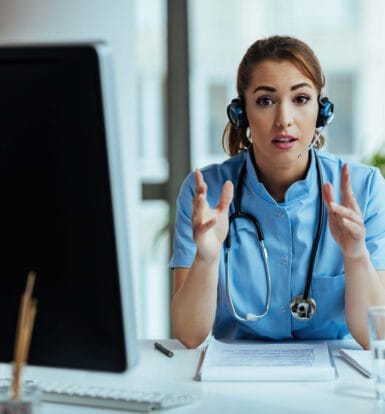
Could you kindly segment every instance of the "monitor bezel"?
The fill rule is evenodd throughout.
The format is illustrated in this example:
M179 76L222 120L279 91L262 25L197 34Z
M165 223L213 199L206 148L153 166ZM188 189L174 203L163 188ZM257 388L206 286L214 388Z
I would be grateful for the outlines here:
M104 119L105 141L107 153L108 170L113 214L113 220L118 271L121 308L122 314L126 367L122 374L133 368L139 362L139 349L137 336L134 294L133 270L130 246L130 239L128 221L128 214L125 183L123 178L122 157L123 151L118 119L114 75L113 54L111 48L107 43L101 41L83 42L57 43L17 44L1 45L1 49L20 49L25 48L34 49L50 48L54 49L63 48L90 48L97 58L99 75L101 103ZM99 371L83 369L75 367L73 368L32 365L31 368L41 368L45 371L53 369L57 370L94 373L102 372L107 373L111 371Z

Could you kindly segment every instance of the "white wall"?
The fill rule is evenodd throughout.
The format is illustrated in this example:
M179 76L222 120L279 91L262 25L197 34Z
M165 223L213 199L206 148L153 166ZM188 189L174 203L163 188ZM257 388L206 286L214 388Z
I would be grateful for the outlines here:
M108 42L113 52L116 76L115 82L118 105L118 116L122 142L121 144L127 201L132 253L134 277L135 298L138 302L138 282L137 243L135 243L137 208L139 200L139 184L136 173L137 147L137 132L135 128L136 113L135 60L135 24L134 1L127 0L0 0L0 44L17 43L30 43L95 40L102 40ZM138 317L137 324L140 336L141 321Z

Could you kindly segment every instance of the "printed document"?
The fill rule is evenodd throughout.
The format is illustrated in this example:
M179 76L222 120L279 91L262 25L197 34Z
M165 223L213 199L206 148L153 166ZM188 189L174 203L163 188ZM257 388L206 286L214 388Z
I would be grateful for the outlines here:
M320 381L333 380L335 376L335 369L331 364L328 349L326 342L311 341L307 342L290 342L270 343L255 341L241 341L224 342L211 338L209 345L203 352L197 372L196 379L203 381Z

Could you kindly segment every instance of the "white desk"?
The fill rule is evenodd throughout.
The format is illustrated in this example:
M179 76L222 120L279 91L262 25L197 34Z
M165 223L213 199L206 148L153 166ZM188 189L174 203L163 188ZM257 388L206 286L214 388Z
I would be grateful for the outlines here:
M312 414L316 413L329 414L358 413L362 414L385 413L385 408L378 407L374 397L373 383L352 368L337 356L333 356L339 377L334 381L326 382L253 382L245 383L197 382L193 379L200 354L200 350L187 350L176 340L159 341L174 351L175 356L170 358L153 349L153 341L141 341L141 359L138 367L123 376L109 375L95 377L89 374L79 374L77 381L116 387L130 387L138 389L169 391L184 391L201 394L201 402L192 405L159 412L160 414L167 413L181 414L190 413L230 414L257 413ZM42 414L81 414L85 413L116 414L120 411L50 404L43 404ZM329 341L329 348L336 350L341 347L353 348L357 347L353 341ZM66 376L61 372L57 380L66 381ZM25 375L32 374L36 367ZM55 379L55 374L50 374L51 379Z

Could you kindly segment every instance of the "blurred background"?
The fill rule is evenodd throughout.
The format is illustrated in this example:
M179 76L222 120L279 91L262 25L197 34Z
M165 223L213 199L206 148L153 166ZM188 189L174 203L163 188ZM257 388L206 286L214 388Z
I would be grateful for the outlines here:
M133 262L133 271L139 338L166 338L170 336L169 307L171 287L171 276L168 266L172 233L175 200L182 180L191 169L227 158L221 146L221 138L226 119L225 106L236 95L235 84L237 67L248 46L259 38L277 34L296 36L308 43L319 57L327 79L326 94L336 104L335 119L326 132L328 150L350 159L385 166L383 151L385 132L380 123L385 119L385 2L381 0L326 0L322 2L309 0L134 0L0 0L0 44L24 43L75 42L102 39L110 44L113 54L124 167Z

